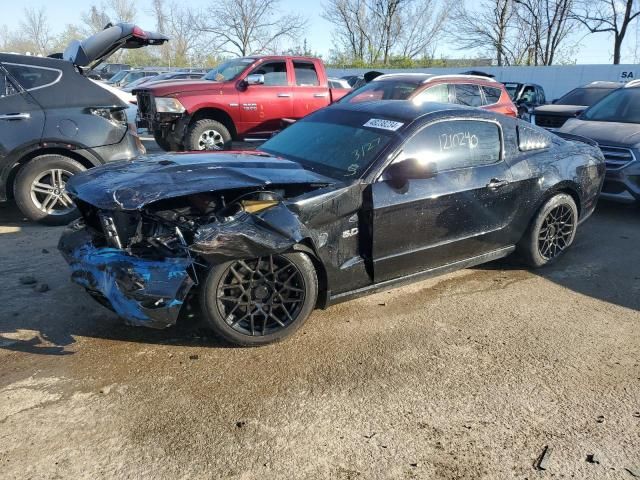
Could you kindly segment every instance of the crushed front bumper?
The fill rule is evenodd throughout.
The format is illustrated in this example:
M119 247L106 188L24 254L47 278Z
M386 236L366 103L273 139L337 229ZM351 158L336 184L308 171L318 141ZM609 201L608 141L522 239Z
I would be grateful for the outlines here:
M118 314L129 325L165 328L175 324L182 306L194 282L189 273L192 267L192 261L188 258L167 258L160 260L155 260L131 256L122 250L106 247L95 247L92 236L79 222L75 222L66 229L61 238L58 247L72 271L72 281L84 287L92 297Z

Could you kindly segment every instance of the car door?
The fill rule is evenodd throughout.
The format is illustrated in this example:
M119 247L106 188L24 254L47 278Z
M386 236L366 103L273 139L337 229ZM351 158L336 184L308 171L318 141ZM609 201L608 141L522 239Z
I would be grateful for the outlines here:
M292 60L295 84L293 91L293 117L297 119L303 117L312 112L329 105L330 101L328 87L321 85L320 79L315 65L313 61Z
M426 179L409 179L401 186L386 178L384 172L371 189L372 221L372 252L374 279L378 282L453 263L506 247L509 241L505 234L517 211L517 187L511 183L511 174L505 161L501 123L488 120L462 120L452 119L431 124L421 129L405 143L395 162L415 158L422 162L433 162L437 172L434 177Z
M280 60L268 61L259 65L252 70L248 75L264 75L264 84L255 84L247 85L245 89L239 92L239 100L242 123L247 125L246 130L253 135L266 135L281 128L281 119L293 117L291 81L286 60Z
M57 79L60 72L23 65L3 64L0 68L0 160L3 169L12 165L4 165L4 160L11 157L16 151L39 142L44 128L44 114L40 106L25 89L28 88L40 88L44 83ZM26 87L21 86L16 79L7 72L5 66L21 74L21 79L26 83Z

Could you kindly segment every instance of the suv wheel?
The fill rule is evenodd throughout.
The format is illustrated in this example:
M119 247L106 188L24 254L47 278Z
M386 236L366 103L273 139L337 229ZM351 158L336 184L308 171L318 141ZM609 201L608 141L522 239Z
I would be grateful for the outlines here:
M194 151L203 150L227 150L231 149L231 136L227 128L219 122L209 119L202 119L197 121L192 125L188 129L185 141L185 149Z
M229 342L241 346L258 346L278 341L294 333L304 323L315 307L318 289L318 281L313 263L307 255L297 252L269 256L245 260L235 260L214 266L210 271L200 293L201 306L208 324L214 332Z
M18 207L25 216L31 220L50 225L64 225L77 218L78 213L75 205L65 190L66 184L70 177L87 169L82 164L70 158L55 154L46 154L34 158L21 168L15 180L14 187L14 196Z
M572 197L567 194L557 194L545 203L534 218L523 238L518 245L519 252L526 263L530 266L535 268L544 266L556 261L573 243L577 229L578 221L578 212L576 204Z

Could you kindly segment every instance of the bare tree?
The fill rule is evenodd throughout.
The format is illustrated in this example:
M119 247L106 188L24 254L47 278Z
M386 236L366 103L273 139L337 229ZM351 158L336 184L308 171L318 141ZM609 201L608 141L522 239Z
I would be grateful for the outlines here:
M515 12L513 0L484 0L475 8L471 10L462 2L455 4L451 15L453 25L455 29L451 34L455 39L459 49L472 49L480 47L489 51L496 59L499 66L515 63L514 59L520 56L513 51L510 40L511 34L514 27Z
M387 66L394 55L412 59L427 53L441 32L447 17L445 10L437 10L435 0L330 0L324 7L323 17L334 25L333 34L334 40L338 45L337 55L347 57L354 63L382 64Z
M197 49L205 43L201 32L193 28L193 13L189 8L174 2L168 3L163 0L153 0L152 6L154 15L156 19L156 26L157 30L169 36L171 41L166 43L161 47L163 59L173 65L177 65L184 66L189 64Z
M46 15L45 9L41 8L37 10L34 8L24 8L24 18L20 25L20 33L27 39L32 42L35 49L32 53L43 55L47 55L52 45L53 37Z
M575 16L573 10L575 0L513 0L518 7L516 11L518 15L521 27L530 29L531 35L530 57L527 62L534 65L552 65L557 53L571 32L571 28L575 25Z
M84 25L85 34L89 35L95 33L103 29L110 22L110 18L107 12L102 8L95 5L92 5L87 12L83 13L81 17Z
M420 56L432 56L435 52L436 41L441 34L448 18L448 11L444 8L438 10L434 0L424 0L413 7L409 5L403 10L403 18L401 19L402 29L399 40L400 46L400 55L405 58L414 59Z
M357 63L364 63L368 54L372 51L372 30L368 16L368 10L365 0L329 0L324 7L324 11L322 17L334 26L333 35L335 44L338 44L340 50L344 51L348 57Z
M613 64L619 64L621 59L621 54L622 44L630 24L640 15L640 6L637 0L581 0L574 17L592 33L608 33L613 34L614 43Z
M278 9L280 0L216 0L205 10L194 17L194 25L200 32L209 34L214 38L215 46L221 53L243 56L255 53L262 53L276 50L279 42L285 39L295 39L301 34L307 22L305 18L294 14L280 14Z
M107 24L121 22L134 22L136 15L136 10L135 1L131 0L109 0L99 5L95 4L91 5L88 11L83 13L81 17L84 26L85 34L90 35L104 29Z

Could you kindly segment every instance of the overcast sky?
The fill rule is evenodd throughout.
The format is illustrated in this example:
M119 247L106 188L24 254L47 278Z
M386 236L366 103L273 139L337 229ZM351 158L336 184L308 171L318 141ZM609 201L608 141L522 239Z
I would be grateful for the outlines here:
M50 22L56 33L62 30L67 23L80 23L81 13L87 10L92 3L100 3L87 0L26 0L20 1L0 0L2 11L2 18L1 22L13 30L18 26L25 7L39 7L44 6ZM309 18L309 27L305 35L310 48L322 55L327 56L331 45L331 25L320 17L322 10L322 2L318 0L281 0L282 9L300 13ZM582 64L599 63L610 63L612 56L612 39L606 34L588 35L581 43L580 47L575 56L578 62ZM147 0L140 0L136 2L138 9L137 23L143 28L151 30L154 26L154 21L148 9L151 2ZM474 56L474 52L459 51L441 44L437 50L437 55L453 58L469 57ZM635 42L635 30L628 32L623 49L623 64L633 61L629 54ZM213 0L188 0L189 5L193 7L204 7Z

